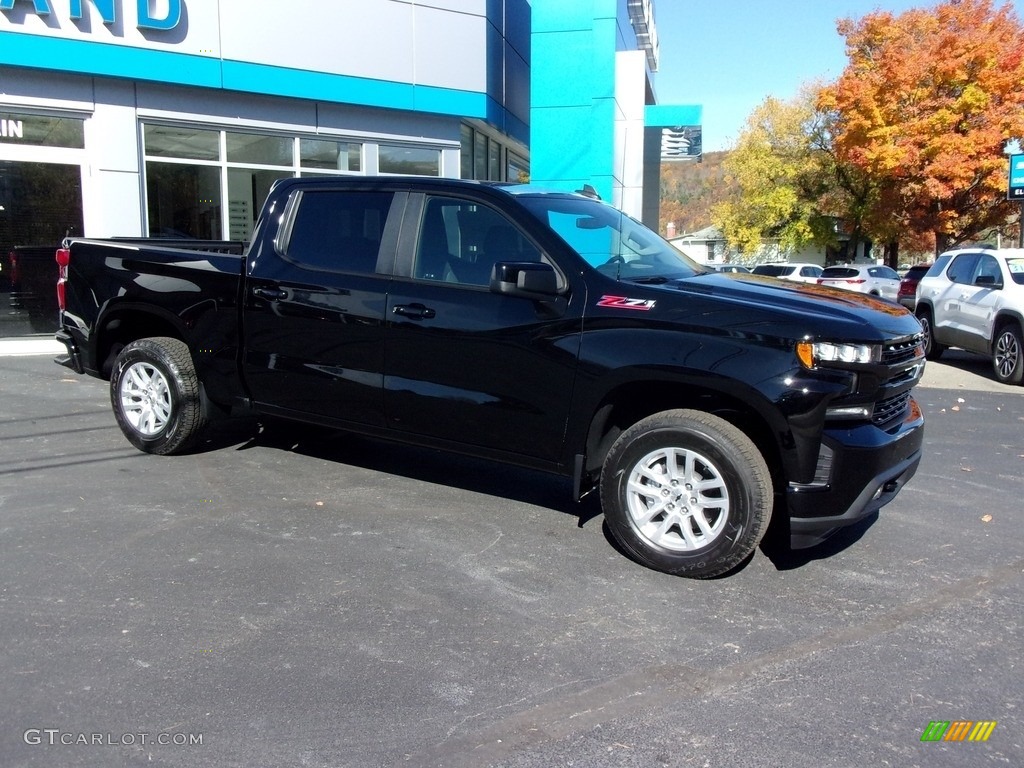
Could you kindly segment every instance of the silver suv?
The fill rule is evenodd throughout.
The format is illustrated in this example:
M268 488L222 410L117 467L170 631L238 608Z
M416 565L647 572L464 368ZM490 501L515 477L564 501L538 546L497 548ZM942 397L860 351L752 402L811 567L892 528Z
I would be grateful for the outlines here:
M995 377L1002 383L1020 384L1024 378L1024 249L990 249L966 248L942 253L918 284L916 314L925 331L925 346L928 359L937 359L947 347L957 347L992 358Z

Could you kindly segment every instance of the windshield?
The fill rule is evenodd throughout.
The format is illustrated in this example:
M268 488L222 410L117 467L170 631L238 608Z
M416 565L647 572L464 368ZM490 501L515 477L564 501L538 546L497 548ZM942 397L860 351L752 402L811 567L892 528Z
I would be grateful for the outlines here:
M532 195L519 198L522 204L535 216L552 229L590 265L604 274L624 280L659 280L689 277L706 271L646 226L609 205L593 200L552 195Z

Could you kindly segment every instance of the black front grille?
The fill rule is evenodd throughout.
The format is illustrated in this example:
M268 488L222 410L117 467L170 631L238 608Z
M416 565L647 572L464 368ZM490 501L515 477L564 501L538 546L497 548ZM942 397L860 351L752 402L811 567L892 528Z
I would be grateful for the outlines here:
M882 352L882 363L886 365L893 365L912 360L919 357L923 357L923 334L916 335L885 345Z
M902 417L906 412L911 396L910 390L890 398L880 401L875 404L872 420L877 426L884 426L897 419Z

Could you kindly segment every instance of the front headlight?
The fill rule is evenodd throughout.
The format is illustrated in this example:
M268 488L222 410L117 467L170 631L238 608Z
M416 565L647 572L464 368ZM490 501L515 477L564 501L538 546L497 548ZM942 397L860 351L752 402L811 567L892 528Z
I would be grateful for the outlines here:
M803 366L812 369L822 364L832 363L849 364L869 364L878 363L881 358L881 345L802 341L796 345L797 356Z

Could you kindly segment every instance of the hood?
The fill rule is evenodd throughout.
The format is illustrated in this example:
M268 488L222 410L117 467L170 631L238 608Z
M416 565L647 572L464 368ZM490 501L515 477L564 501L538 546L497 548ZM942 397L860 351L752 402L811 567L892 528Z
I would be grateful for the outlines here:
M641 290L655 300L656 314L665 318L716 327L797 339L807 336L862 341L880 341L917 334L922 329L913 314L900 304L847 290L745 274L705 273L655 286L619 283L620 291L626 285Z

